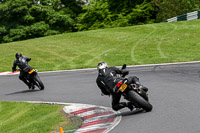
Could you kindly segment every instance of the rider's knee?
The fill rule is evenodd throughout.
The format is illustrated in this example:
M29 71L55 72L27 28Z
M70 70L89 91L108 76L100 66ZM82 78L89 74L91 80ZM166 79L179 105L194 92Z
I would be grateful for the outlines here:
M115 111L116 111L120 110L114 107L111 108Z
M117 106L113 105L112 108L114 111L118 111L119 109Z

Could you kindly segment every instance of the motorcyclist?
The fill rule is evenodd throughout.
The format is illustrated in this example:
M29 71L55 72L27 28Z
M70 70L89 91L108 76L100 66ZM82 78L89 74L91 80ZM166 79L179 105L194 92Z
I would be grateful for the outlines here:
M12 71L12 72L16 71L16 69L17 65L20 70L19 79L23 81L29 88L30 89L34 89L34 85L33 87L30 82L29 83L26 77L27 74L30 69L32 69L32 67L28 65L28 63L31 59L30 57L22 56L22 54L18 52L18 53L15 54L16 60L15 59L13 64Z
M112 109L116 111L125 107L127 107L132 111L134 107L133 106L131 102L120 102L121 94L122 93L117 93L116 86L120 80L125 79L121 76L117 76L117 74L121 74L124 75L124 76L129 74L129 71L123 69L119 69L115 67L108 67L107 63L105 62L99 62L97 66L98 72L98 76L96 80L96 82L98 86L101 90L104 95L111 95L112 97ZM135 76L131 76L127 78L129 79L128 80L127 84L135 83L133 84L135 84L142 89L147 92L148 90L149 89L145 87L140 84L139 80L140 79Z

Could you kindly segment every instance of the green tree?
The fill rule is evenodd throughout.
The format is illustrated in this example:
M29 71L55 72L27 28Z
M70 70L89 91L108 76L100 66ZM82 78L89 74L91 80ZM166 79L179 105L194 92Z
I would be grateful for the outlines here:
M98 0L98 2L94 1L90 1L90 5L86 5L83 7L84 13L80 14L77 18L77 29L79 30L83 30L94 29L103 28L107 25L112 22L112 17L111 13L108 8L109 5L108 4L107 0Z
M155 19L156 13L154 10L152 2L150 2L147 0L144 1L140 0L132 2L133 1L127 0L123 1L123 2L119 0L114 3L116 4L111 5L108 3L112 1L110 0L95 0L90 2L90 5L84 6L83 11L77 18L77 29L80 30L96 29L100 28L113 27L122 27L139 24L149 23L153 23ZM121 3L119 2L122 2L122 6L118 5L119 9L112 9L111 6L115 7L113 6ZM132 6L132 7L128 5L127 4L133 5ZM132 4L129 3L133 2L132 3Z
M200 9L200 1L198 0L153 0L153 2L156 12L157 12L156 19L157 22L160 22L170 18L173 17L187 13L198 10Z
M142 4L145 0L108 0L109 8L109 10L113 12L114 13L118 13L116 14L123 12L121 11L125 10L131 11L132 8L135 8L136 5L138 5Z
M70 32L74 30L74 20L71 15L66 13L66 12L62 9L67 7L61 2L66 0L11 0L1 0L0 9L0 42L7 42L27 39L32 38L45 36L50 35L57 34L65 32ZM70 10L69 8L68 11Z

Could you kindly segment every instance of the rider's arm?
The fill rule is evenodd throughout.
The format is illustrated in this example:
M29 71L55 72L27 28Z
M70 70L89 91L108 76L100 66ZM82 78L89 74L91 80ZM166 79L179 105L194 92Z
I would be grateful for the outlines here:
M17 66L15 61L14 61L12 69L12 72L16 71L16 66Z
M31 59L32 58L28 57L24 56L24 57L28 63Z
M97 85L101 90L101 92L105 95L110 95L110 93L108 91L106 86L104 82L99 80L96 80Z
M113 70L118 74L123 74L121 70L115 67L113 67Z
M124 76L129 74L129 71L128 71L124 69L119 69L115 67L113 67L114 71L118 74L123 74Z

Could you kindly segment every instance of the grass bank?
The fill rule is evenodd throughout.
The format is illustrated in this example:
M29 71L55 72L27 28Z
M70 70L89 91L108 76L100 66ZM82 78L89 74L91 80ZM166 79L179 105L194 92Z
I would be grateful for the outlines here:
M197 21L189 21L169 23L150 24L128 27L106 29L64 34L16 42L3 44L0 44L0 72L5 71L11 71L11 69L14 58L15 52L21 52L22 54L32 58L31 65L41 71L88 68L95 67L99 61L106 61L110 66L121 65L125 63L129 65L142 64L162 63L173 62L196 61L200 59L200 21L196 20Z
M61 125L63 127L66 132L66 130L70 130L77 129L79 125L80 127L81 121L81 119L75 116L66 116L62 110L63 106L59 105L36 104L20 102L8 102L0 101L0 114L1 112L0 119L0 132L5 133L52 133L59 132L59 129Z

